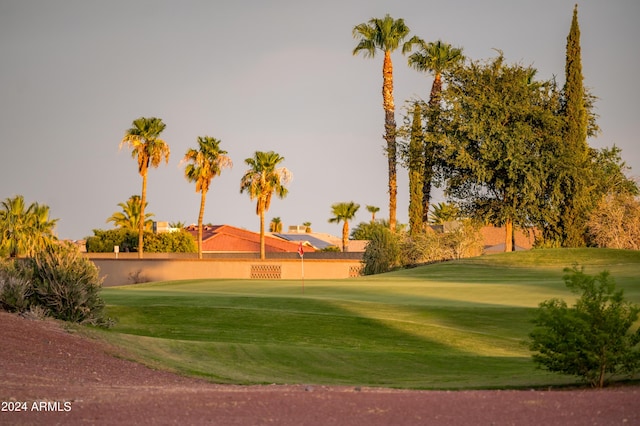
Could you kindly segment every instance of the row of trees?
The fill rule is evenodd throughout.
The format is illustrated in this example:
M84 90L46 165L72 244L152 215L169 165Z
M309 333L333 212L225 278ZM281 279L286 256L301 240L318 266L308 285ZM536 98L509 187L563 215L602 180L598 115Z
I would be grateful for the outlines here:
M583 85L579 28L576 5L566 46L565 85L560 89L554 80L540 81L535 79L536 69L518 64L506 64L501 51L493 60L475 61L464 58L462 49L440 41L428 43L415 36L409 37L409 29L402 19L394 19L388 15L353 27L353 35L359 41L352 53L374 58L377 51L383 52L383 107L385 114L385 138L389 169L389 228L396 230L396 166L398 154L409 171L409 223L412 236L424 232L430 203L432 185L445 185L445 195L459 207L463 215L506 228L505 249L511 251L513 227L537 227L540 245L574 247L594 243L586 229L589 216L600 199L611 194L638 195L637 185L625 176L626 169L618 148L595 150L588 146L586 137L596 135L598 129L593 111L594 98ZM409 101L404 126L396 130L391 53L401 48L403 54L416 50L408 58L409 66L434 76L428 103L420 100ZM401 136L402 142L398 144L395 136Z
M142 178L142 188L136 214L142 219L138 221L138 242L137 249L139 258L143 258L144 244L145 217L147 180L149 167L157 168L163 160L168 163L170 153L169 145L159 136L166 126L159 117L141 117L133 121L133 126L127 130L120 144L120 148L127 145L131 150L132 158L137 159L138 171ZM253 157L244 161L250 167L241 178L240 193L247 192L252 200L256 200L256 212L260 219L260 258L265 259L264 228L264 214L269 208L273 194L281 198L285 197L289 191L286 187L292 176L288 169L278 166L285 158L272 151L266 152L256 151ZM220 175L223 169L232 167L232 161L220 147L221 140L208 136L202 136L197 139L198 149L191 148L187 151L183 160L186 165L184 173L188 181L195 183L196 191L202 194L198 218L198 256L202 259L202 227L207 194L210 188L213 178Z

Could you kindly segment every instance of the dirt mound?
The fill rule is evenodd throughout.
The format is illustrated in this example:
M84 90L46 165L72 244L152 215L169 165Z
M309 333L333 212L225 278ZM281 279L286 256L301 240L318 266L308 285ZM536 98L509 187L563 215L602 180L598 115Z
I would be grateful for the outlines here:
M552 425L617 424L640 424L640 389L636 387L619 387L602 390L528 391L420 391L314 386L234 386L218 385L152 369L114 356L114 349L105 344L68 333L57 322L29 320L0 311L0 424L198 424L209 423L219 425L405 425L428 424L451 425L484 424Z

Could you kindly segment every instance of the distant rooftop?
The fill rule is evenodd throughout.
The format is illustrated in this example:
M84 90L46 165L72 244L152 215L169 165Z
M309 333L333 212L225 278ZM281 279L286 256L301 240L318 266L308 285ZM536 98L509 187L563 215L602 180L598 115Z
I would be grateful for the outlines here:
M336 245L318 238L308 233L273 233L272 235L283 239L288 241L303 242L307 242L317 250L321 250L334 245Z

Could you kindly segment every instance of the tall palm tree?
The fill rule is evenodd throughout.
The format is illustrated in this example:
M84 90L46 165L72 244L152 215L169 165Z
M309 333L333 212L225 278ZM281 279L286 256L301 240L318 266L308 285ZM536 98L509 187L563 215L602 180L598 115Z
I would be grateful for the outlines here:
M342 235L342 248L343 252L347 252L347 245L349 233L349 226L348 222L354 218L360 206L360 205L352 201L350 202L345 202L335 203L331 206L334 217L329 219L329 223L338 223L343 222Z
M141 197L138 195L133 195L124 203L117 203L122 209L122 211L113 213L106 221L107 223L112 222L118 228L127 229L133 231L138 231L141 217ZM152 213L145 213L143 229L150 232L153 228L153 221L151 218L155 215ZM148 203L144 206L147 207Z
M433 74L434 78L431 88L429 102L427 128L427 133L434 133L435 125L440 109L440 103L442 88L442 73L460 64L464 59L462 48L453 47L449 44L441 41L427 43L422 40L418 40L414 44L418 45L418 50L408 57L408 65L419 71ZM423 189L423 223L427 223L431 194L432 181L434 173L436 155L434 143L428 139L425 142L425 159Z
M277 233L281 233L282 231L283 225L280 217L273 217L271 221L269 227L270 232Z
M289 170L283 167L278 168L277 165L285 159L273 151L266 152L256 151L253 157L245 159L245 163L250 167L245 173L241 179L240 192L248 192L251 200L257 199L256 208L256 213L260 218L260 259L265 259L264 220L264 214L269 209L272 196L274 193L280 198L284 198L288 193L286 186L290 181L292 176Z
M159 137L160 133L165 129L166 125L160 118L151 117L151 118L141 117L133 121L133 127L127 130L120 144L120 150L125 144L132 149L131 157L137 159L139 173L142 177L141 207L140 217L145 217L144 210L147 203L146 200L147 178L149 166L157 168L163 159L168 163L170 154L170 149L167 143ZM143 258L143 245L144 221L140 221L138 231L138 257Z
M55 241L54 229L58 219L49 219L49 206L33 203L27 207L23 195L19 195L12 198L8 198L3 201L0 206L0 249L8 251L10 257L16 257L20 255L31 255Z
M395 233L397 204L396 139L395 107L393 93L393 66L391 58L391 53L399 48L401 44L408 37L410 30L405 24L403 19L394 19L387 14L383 19L373 18L366 23L361 23L353 28L353 37L360 40L353 51L353 56L361 52L368 58L373 58L378 50L383 51L384 55L382 72L383 76L382 94L383 98L383 107L385 114L385 138L387 145L386 153L388 160L389 217L390 229ZM411 45L418 42L419 38L415 37L403 44L403 54L411 50Z
M196 182L196 192L201 192L201 199L198 220L198 258L202 259L202 248L203 220L206 201L206 196L213 178L220 175L223 169L232 167L232 160L226 155L227 151L221 150L219 145L221 141L210 136L198 137L199 149L190 149L186 152L183 162L189 162L185 168L185 176L189 182Z
M375 222L375 217L376 213L381 209L379 207L370 205L367 205L366 208L368 212L372 214L371 220L371 224Z

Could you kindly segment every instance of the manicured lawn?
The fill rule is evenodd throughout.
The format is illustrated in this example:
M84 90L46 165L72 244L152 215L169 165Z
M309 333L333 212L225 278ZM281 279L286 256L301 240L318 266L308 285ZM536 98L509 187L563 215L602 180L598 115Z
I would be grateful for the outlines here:
M576 379L539 370L531 360L527 339L534 310L541 301L554 297L572 301L574 297L562 283L563 268L578 262L591 274L607 268L630 300L640 304L640 252L587 249L575 250L542 250L488 256L421 267L377 276L343 280L305 280L303 294L301 281L206 280L152 283L102 290L109 314L119 320L116 327L102 334L112 342L125 346L132 357L154 366L205 378L218 383L254 384L258 383L319 384L413 388L475 388L536 386L572 383Z

